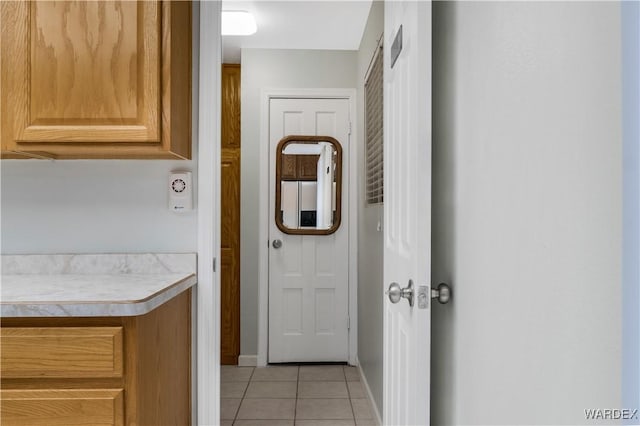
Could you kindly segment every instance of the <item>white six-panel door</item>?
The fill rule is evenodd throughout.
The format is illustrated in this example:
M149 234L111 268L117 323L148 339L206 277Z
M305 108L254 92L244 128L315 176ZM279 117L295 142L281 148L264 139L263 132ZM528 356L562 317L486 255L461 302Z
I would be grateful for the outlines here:
M269 241L268 363L289 362L349 361L348 307L349 303L349 255L348 238L349 216L348 212L349 174L346 170L349 163L349 99L271 99L269 110ZM291 135L312 135L331 136L338 140L343 149L342 172L342 218L340 227L332 235L288 235L279 230L275 222L275 159L278 142L284 137ZM275 240L282 240L282 247L275 249L271 243Z
M394 281L404 289L412 279L415 293L420 286L430 286L431 198L431 2L385 1L384 63L384 291ZM429 425L430 363L430 307L420 310L417 299L412 308L405 298L394 304L381 292L384 302L384 372L383 413L385 425ZM402 25L402 49L393 67L391 61L392 44ZM431 304L428 295L425 302Z

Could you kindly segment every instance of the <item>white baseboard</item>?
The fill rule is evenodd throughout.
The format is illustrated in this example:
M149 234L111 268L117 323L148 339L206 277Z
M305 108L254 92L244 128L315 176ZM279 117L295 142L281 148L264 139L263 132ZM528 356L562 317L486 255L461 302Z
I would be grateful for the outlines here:
M239 355L238 360L238 366L257 366L257 355Z
M357 366L360 376L361 381L366 391L369 402L374 414L375 418L374 420L378 426L382 425L382 421L379 409L378 408L373 397L372 393L362 369L361 365L358 359L357 362Z

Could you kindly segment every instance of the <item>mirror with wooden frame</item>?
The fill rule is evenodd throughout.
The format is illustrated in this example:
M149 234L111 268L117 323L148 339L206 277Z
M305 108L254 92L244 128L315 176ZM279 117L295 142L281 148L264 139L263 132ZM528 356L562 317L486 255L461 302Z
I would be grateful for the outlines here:
M276 149L275 204L275 221L279 229L286 234L307 235L328 235L333 233L339 228L341 220L342 166L342 147L336 139L326 136L287 136L280 141Z

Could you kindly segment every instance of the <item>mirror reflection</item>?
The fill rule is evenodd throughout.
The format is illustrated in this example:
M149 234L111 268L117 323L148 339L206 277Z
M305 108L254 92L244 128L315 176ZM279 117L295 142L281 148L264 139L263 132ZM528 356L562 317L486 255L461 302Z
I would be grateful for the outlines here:
M331 234L339 227L340 219L341 176L341 147L338 141L330 137L308 136L290 136L283 139L278 146L276 158L276 223L283 232L291 234Z

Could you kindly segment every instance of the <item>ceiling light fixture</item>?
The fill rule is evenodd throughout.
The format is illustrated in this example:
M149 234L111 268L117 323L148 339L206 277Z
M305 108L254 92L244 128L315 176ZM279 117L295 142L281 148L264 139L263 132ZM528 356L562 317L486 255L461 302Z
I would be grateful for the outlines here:
M223 36L227 35L242 36L251 35L257 32L257 28L256 21L252 14L246 11L222 11L222 30L221 32Z

